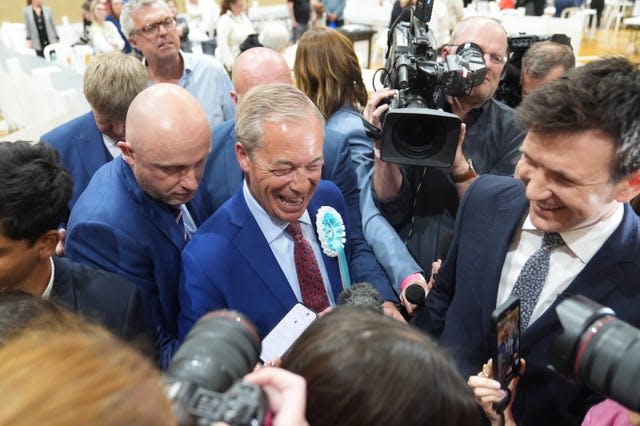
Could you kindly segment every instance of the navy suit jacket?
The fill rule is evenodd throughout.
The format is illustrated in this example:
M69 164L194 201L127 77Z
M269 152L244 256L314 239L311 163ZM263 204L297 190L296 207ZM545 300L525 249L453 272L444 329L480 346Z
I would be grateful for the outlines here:
M325 137L323 147L324 163L322 169L322 179L329 180L335 183L342 192L348 209L353 257L351 268L353 272L352 281L368 281L379 291L382 300L391 300L396 301L397 297L387 277L363 235L356 173L349 154L349 146L345 136L329 129L325 129ZM241 185L244 177L236 158L235 151L236 137L234 120L230 120L213 127L212 136L212 150L208 158L203 178L216 210L227 200L232 196Z
M446 261L437 275L436 285L427 297L425 307L418 312L415 323L439 338L440 342L449 348L464 378L477 373L491 356L491 315L496 306L498 286L507 250L527 213L529 204L521 181L512 178L483 175L467 190L458 210L453 241ZM520 346L521 357L527 360L526 370L518 385L513 411L516 420L520 426L555 424L580 424L589 406L600 398L585 387L569 383L549 369L548 348L562 329L555 311L557 304L570 295L581 294L605 306L612 307L619 317L636 327L640 327L640 289L635 278L640 275L640 221L628 204L624 206L624 216L621 224L574 280L543 315L530 325L521 337Z
M70 259L91 265L120 275L136 284L153 331L154 344L160 356L160 366L167 367L177 346L178 283L180 274L180 254L185 244L183 227L176 223L167 206L146 194L138 184L131 169L122 157L118 157L98 170L85 191L78 200L70 216L65 252ZM210 202L204 186L200 186L196 195L187 206L196 224L200 225L212 212Z
M51 298L72 312L76 312L91 320L95 321L108 329L114 334L128 341L137 342L141 339L151 339L150 330L146 321L140 296L134 284L118 275L86 266L63 258L54 257L55 272Z
M183 271L180 283L180 312L179 321L180 339L184 338L197 320L204 314L212 310L229 308L242 312L254 322L263 338L298 301L261 230L246 204L241 186L227 203L222 206L198 231L182 252ZM335 207L345 221L347 235L345 253L349 262L351 249L344 199L340 191L331 181L321 181L307 209L314 227L317 210L324 205ZM338 258L322 255L335 300L343 289L339 271Z
M71 210L95 173L102 165L114 159L103 143L102 135L97 127L92 111L61 125L42 136L40 141L49 143L59 152L61 164L69 171L72 178L73 192L69 205Z

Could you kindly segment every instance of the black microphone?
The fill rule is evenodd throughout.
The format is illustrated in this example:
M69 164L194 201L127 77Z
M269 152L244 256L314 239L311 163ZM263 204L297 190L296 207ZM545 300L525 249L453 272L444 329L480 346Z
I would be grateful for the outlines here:
M369 309L381 313L383 312L382 307L381 297L378 291L368 282L359 282L351 285L351 287L345 289L339 294L337 305L350 306L360 308Z
M426 296L424 288L418 284L410 284L406 289L405 296L408 302L419 306L423 304Z

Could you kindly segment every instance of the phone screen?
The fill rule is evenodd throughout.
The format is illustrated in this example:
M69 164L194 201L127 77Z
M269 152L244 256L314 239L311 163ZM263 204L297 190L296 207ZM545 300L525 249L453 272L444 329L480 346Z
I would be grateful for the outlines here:
M500 382L503 388L506 388L514 372L513 370L518 368L519 360L520 318L520 306L519 299L511 298L494 311L493 315L496 349L494 353L493 364L494 378Z

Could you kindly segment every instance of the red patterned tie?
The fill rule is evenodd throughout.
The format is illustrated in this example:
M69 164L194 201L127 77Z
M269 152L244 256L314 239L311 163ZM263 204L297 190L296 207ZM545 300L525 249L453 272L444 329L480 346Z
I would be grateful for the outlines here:
M304 304L315 312L318 313L329 307L329 302L320 271L312 247L302 234L299 222L295 222L289 224L285 230L294 238L294 256L297 275Z

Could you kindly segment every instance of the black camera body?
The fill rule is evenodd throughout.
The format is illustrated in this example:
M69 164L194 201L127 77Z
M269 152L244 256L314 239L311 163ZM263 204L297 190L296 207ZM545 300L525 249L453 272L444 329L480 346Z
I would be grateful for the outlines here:
M583 384L600 393L615 400L633 411L640 411L640 393L637 386L640 381L640 330L615 317L613 310L602 306L583 296L578 295L567 299L557 305L556 311L563 330L550 346L549 357L555 371L567 378Z
M209 425L214 422L224 422L233 426L257 426L262 424L268 411L268 402L265 394L258 386L240 381L242 377L252 371L259 359L261 344L256 328L248 319L238 312L222 310L210 313L201 318L187 335L182 345L176 353L165 375L167 395L172 402L178 425Z
M482 83L487 71L482 50L474 43L465 43L458 47L456 55L448 55L443 62L438 62L437 46L433 33L428 26L433 6L433 0L417 1L408 22L397 20L389 31L385 69L381 79L382 84L397 91L383 122L381 150L381 157L384 161L425 166L449 166L454 158L461 120L453 114L436 110L436 97L439 89L449 96L466 96L473 87Z

